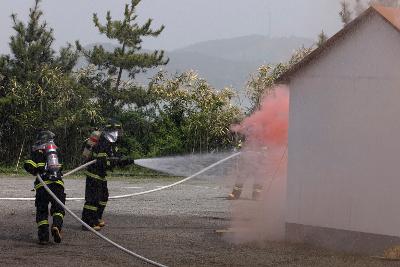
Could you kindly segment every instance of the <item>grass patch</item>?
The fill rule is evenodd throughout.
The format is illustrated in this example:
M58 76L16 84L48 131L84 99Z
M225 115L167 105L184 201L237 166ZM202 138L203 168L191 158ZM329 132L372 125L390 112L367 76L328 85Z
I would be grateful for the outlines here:
M6 175L19 176L25 176L29 175L23 168L21 164L17 169L16 166L17 165L0 165L0 174Z
M113 172L109 171L107 178L110 179L118 179L122 178L127 179L131 178L138 179L149 179L154 178L161 179L159 178L166 179L175 179L180 177L173 176L160 172L152 170L136 165L131 165L124 168L115 168ZM6 165L0 165L0 175L7 175L19 177L26 177L31 175L25 171L21 165L17 169L12 165L4 166ZM85 177L84 171L80 171L69 176L67 176L66 179L77 179ZM62 171L65 173L69 171L70 169Z

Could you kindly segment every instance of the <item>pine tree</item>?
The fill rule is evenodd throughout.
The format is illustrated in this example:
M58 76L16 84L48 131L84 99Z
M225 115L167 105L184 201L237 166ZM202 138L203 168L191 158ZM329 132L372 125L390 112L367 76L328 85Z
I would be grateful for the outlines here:
M318 40L316 44L318 48L319 47L322 46L326 41L328 38L324 32L323 29L320 34L318 36Z
M77 122L84 114L93 113L93 105L89 99L90 95L85 92L85 88L76 82L72 74L72 70L75 65L78 55L71 45L61 49L59 55L51 48L54 41L53 31L42 19L43 14L39 7L40 0L35 0L34 5L30 10L27 23L20 21L15 14L11 15L15 33L10 39L10 44L11 55L0 56L0 147L7 148L0 151L0 160L6 160L15 159L16 153L25 139L30 144L38 127L49 127L57 133L61 133L63 129L64 135L60 134L59 137L67 136L67 129L78 129ZM74 135L72 131L68 131L69 142L71 143Z
M70 72L75 65L78 57L78 54L71 45L61 49L60 53L57 57L52 47L54 40L53 29L49 28L46 22L41 22L41 18L43 13L39 8L39 4L41 0L35 0L34 8L30 8L28 24L26 24L19 20L18 21L16 13L11 15L13 22L13 28L17 35L12 36L9 45L13 56L2 56L3 64L0 64L1 72L11 76L15 77L17 81L38 80L37 74L39 69L46 65L55 67L59 67L68 72Z
M8 59L11 74L16 77L18 81L29 80L33 79L35 70L39 69L44 64L48 64L53 62L53 57L55 52L51 47L54 40L52 29L47 29L47 22L39 22L43 12L39 10L39 4L40 0L36 0L34 7L30 9L29 18L27 25L17 19L17 15L13 14L11 15L13 22L13 28L17 35L11 36L10 47L13 57Z
M344 26L348 24L351 20L352 19L351 17L352 13L349 6L348 2L346 2L345 0L341 2L341 11L339 13L342 22Z
M100 22L97 14L93 14L93 21L95 26L101 34L105 35L111 40L116 40L119 45L112 51L108 51L101 45L95 45L91 51L84 49L78 42L78 47L84 54L89 62L97 66L99 70L103 72L105 78L97 88L97 90L101 90L97 96L102 105L111 105L105 113L113 113L126 102L127 93L132 98L142 89L122 86L122 75L125 70L128 73L130 78L134 79L136 74L158 66L167 64L169 59L164 59L164 51L160 51L156 50L151 53L141 51L141 45L143 38L148 36L157 37L164 29L164 25L155 30L151 29L152 19L148 19L142 26L137 23L136 7L140 2L140 0L131 0L131 4L125 4L124 17L122 20L113 20L109 10L106 17L107 22L104 26ZM130 99L133 102L140 102L140 99Z

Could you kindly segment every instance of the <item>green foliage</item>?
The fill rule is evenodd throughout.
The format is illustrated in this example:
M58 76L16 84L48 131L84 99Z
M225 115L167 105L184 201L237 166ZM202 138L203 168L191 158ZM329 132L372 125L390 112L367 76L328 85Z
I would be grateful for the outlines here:
M328 38L324 32L325 31L321 31L321 32L318 36L318 40L316 44L318 46L316 47L321 47L326 41Z
M352 11L350 9L349 3L346 1L344 0L340 2L341 6L341 9L339 13L341 20L344 26L345 25L346 25L351 21L352 17Z
M211 87L204 79L200 79L195 72L187 72L168 79L162 71L153 80L150 85L150 92L156 96L155 104L158 113L168 118L175 126L180 128L180 132L185 151L207 151L227 147L232 144L233 136L230 130L230 126L238 121L243 117L239 108L231 104L231 100L235 95L233 91L228 88L218 91ZM180 145L176 144L177 148Z
M11 54L0 56L0 160L1 164L14 163L28 154L38 129L47 128L56 133L56 142L59 146L64 164L67 168L79 164L83 141L94 128L100 128L105 118L111 116L121 121L124 129L124 135L120 142L121 153L136 158L160 156L190 152L201 152L231 147L234 137L230 130L231 125L240 121L243 116L239 108L230 104L235 95L229 87L218 92L205 81L192 72L186 72L170 78L164 73L159 73L151 82L148 87L138 86L134 81L135 74L150 68L166 64L163 51L144 53L140 51L142 38L150 36L157 37L165 27L151 30L151 18L140 27L136 21L136 7L140 1L135 0L125 7L123 20L112 20L108 11L106 25L101 24L96 14L92 17L96 27L109 38L118 42L120 46L113 51L106 51L100 46L96 46L90 51L85 51L77 42L77 49L70 44L56 52L52 47L54 40L53 31L42 19L42 12L39 8L40 0L35 0L35 4L30 10L28 22L24 23L17 19L17 15L12 16L14 34L10 41ZM90 64L78 70L74 70L80 52L84 53ZM122 71L129 74L130 80L122 80Z
M77 59L77 53L71 45L61 50L58 56L51 47L54 40L52 29L48 29L46 22L41 22L42 13L39 8L39 0L36 0L34 6L30 11L28 23L26 24L18 20L16 15L12 16L15 34L10 41L11 55L0 57L0 84L1 88L0 99L1 110L0 145L5 150L0 150L0 159L6 161L15 161L21 152L28 153L30 144L33 140L36 131L40 128L49 128L58 134L58 142L70 158L75 157L80 149L80 141L83 129L83 125L87 125L87 121L96 119L97 113L97 106L90 101L87 91L77 80L72 71Z
M273 92L276 82L281 75L291 67L299 62L313 50L313 48L307 48L303 47L294 52L294 53L289 61L285 63L281 63L274 65L264 65L260 67L255 75L252 75L247 85L247 95L249 98L251 105L248 111L249 114L259 109L261 104L262 98L272 92Z
M167 116L163 116L163 118L156 123L156 127L152 137L152 141L149 149L150 149L147 155L148 157L170 155L178 154L184 152L185 152L184 147L184 140L181 129Z
M132 83L124 83L122 80L122 75L125 70L128 73L130 78L134 78L137 73L143 72L147 69L167 64L168 60L164 60L164 51L160 51L156 50L151 53L146 53L141 50L142 39L149 36L156 37L163 31L164 25L155 30L151 29L152 19L148 19L143 25L139 25L137 21L136 8L141 0L132 0L130 5L126 4L124 12L124 16L122 20L113 20L109 11L107 13L106 20L106 24L102 26L96 13L93 17L94 24L101 34L105 34L108 39L117 41L119 46L112 51L107 51L100 45L96 46L90 51L86 50L77 42L79 50L83 52L89 62L97 67L101 74L94 72L94 77L101 85L96 95L100 105L105 108L103 111L104 116L110 116L119 112L125 105L136 104L143 105L143 89Z
M121 114L119 118L118 118L122 123L124 131L124 135L121 141L122 143L120 147L122 153L133 157L138 158L144 157L149 149L149 144L151 141L151 134L153 130L154 124L153 119L153 115L149 112L141 110L137 110L135 111L127 111Z

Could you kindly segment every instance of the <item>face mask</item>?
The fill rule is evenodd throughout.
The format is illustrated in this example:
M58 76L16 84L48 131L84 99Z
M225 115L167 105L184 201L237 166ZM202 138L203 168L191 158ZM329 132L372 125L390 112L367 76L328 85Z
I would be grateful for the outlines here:
M105 132L105 135L104 135L107 140L112 143L115 143L117 141L118 137L118 131L108 131L110 132Z

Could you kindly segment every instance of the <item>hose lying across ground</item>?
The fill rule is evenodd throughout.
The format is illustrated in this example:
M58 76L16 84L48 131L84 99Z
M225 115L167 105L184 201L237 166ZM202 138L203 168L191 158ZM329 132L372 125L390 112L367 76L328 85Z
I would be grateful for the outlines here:
M71 215L81 224L87 229L96 235L110 244L130 255L155 266L164 267L166 267L166 265L161 264L154 261L146 258L127 249L109 239L95 230L93 229L83 221L74 213L59 200L56 196L48 187L44 182L40 176L41 175L37 175L37 178L44 187L46 191L50 194L53 199L55 200Z
M201 174L226 161L239 155L241 153L239 152L218 161L212 164L198 172L192 175L177 182L158 188L141 192L123 195L109 197L109 199L119 199L124 198L141 195L147 194L166 189L178 185L187 181Z
M117 248L134 257L152 265L162 267L167 267L162 264L146 258L134 252L127 249L111 240L90 227L90 226L83 221L74 213L59 200L56 196L48 187L39 175L37 175L37 178L44 187L46 191L50 194L50 196L54 199L72 216L82 225L87 229L105 241ZM112 199L123 198L139 195L142 195L158 191L172 187L182 183L191 179L228 160L239 155L241 153L236 153L232 155L215 163L192 175L186 178L172 184L159 188L138 193L119 196L111 197ZM87 166L91 164L87 164Z
M44 187L45 189L50 195L53 198L72 216L83 226L90 231L99 237L115 247L134 257L152 265L162 267L167 267L164 265L159 263L152 260L146 258L134 252L127 249L111 240L93 229L83 221L74 213L59 200L55 195L48 187L39 175L37 175L37 178ZM118 199L147 194L162 190L178 185L187 181L199 175L220 164L226 161L239 155L239 152L225 158L215 163L210 165L202 170L190 176L172 184L155 189L145 191L137 193L111 197L108 199ZM72 173L84 168L89 165L95 163L95 160L83 165L65 174L64 176L70 175ZM0 198L0 200L34 200L34 198ZM67 200L82 200L85 198L67 198Z
M177 182L158 188L141 192L134 193L130 194L113 196L109 197L109 199L118 199L125 198L142 195L151 193L163 190L178 185L198 176L199 175L226 161L235 157L239 155L242 152L238 152L227 157L212 164L198 172L192 175ZM0 198L0 200L6 200L27 201L32 201L36 199L34 198ZM89 162L65 174L64 176L69 175L72 173L84 168L89 165L95 162L95 160L90 162ZM80 200L84 200L84 198L66 198L66 200L73 200L75 201Z

